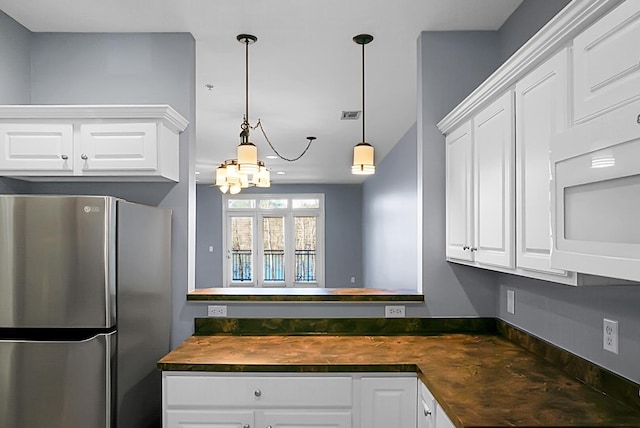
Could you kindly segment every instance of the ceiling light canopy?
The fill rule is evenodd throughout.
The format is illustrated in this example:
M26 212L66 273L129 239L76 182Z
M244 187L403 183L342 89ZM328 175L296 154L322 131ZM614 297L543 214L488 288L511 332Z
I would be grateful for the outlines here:
M361 34L353 37L354 42L362 46L362 141L354 147L353 158L353 163L351 169L352 174L359 175L371 175L375 173L375 160L374 147L366 142L365 135L365 45L373 41L373 36L366 34Z
M249 34L241 34L237 36L237 40L245 45L245 113L241 124L240 143L237 148L237 158L227 160L217 168L215 185L224 193L237 194L244 188L251 186L262 187L270 187L270 172L263 162L259 160L257 147L249 140L250 130L259 127L265 139L277 157L290 162L297 161L305 154L316 137L307 137L308 143L306 147L299 156L292 158L286 158L277 151L268 138L260 120L253 127L249 124L249 45L257 42L257 37Z

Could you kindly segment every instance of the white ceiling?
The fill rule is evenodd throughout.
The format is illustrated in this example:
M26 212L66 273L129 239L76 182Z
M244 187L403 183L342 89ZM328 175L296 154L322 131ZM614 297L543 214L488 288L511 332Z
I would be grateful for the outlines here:
M260 118L270 139L278 151L288 157L295 157L306 145L306 136L318 137L304 158L294 163L264 158L272 152L258 129L253 131L251 140L259 147L259 156L271 170L273 183L359 183L364 177L350 175L352 147L362 139L361 121L340 121L341 110L361 110L361 47L351 40L354 35L367 32L376 38L366 48L366 140L376 148L376 163L380 162L416 120L416 102L417 38L422 30L497 30L523 0L158 0L0 0L0 9L33 32L190 32L196 40L196 111L197 167L200 181L212 180L214 168L225 159L234 157L244 109L244 45L235 40L238 34L249 33L258 37L258 42L250 46L250 119L253 125ZM287 175L275 175L275 171L285 171ZM205 84L213 84L213 90L208 90Z

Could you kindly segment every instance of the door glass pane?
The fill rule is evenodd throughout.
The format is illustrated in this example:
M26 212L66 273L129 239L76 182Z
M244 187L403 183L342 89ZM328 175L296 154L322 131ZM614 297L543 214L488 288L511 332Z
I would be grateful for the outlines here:
M253 239L253 217L231 217L231 253L232 275L232 281L253 281L252 268L253 261L252 257Z
M256 201L252 199L230 199L226 202L228 202L228 208L233 209L251 209L255 208L256 204Z
M260 200L259 205L260 209L286 209L288 206L288 199L263 199L265 200Z
M317 245L316 238L317 218L310 216L295 216L295 278L296 282L313 282L317 281L316 274L316 253Z
M266 282L282 282L285 280L284 261L285 240L284 217L264 217L262 222L264 261L264 276L263 280Z
M315 208L319 208L319 199L315 198L311 199L293 199L292 202L292 208L294 209Z

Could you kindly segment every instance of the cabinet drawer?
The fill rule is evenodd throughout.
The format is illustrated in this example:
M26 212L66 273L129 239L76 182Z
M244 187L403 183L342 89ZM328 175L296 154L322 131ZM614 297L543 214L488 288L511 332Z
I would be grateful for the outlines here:
M165 375L166 406L173 407L212 406L219 407L248 407L257 408L274 406L301 407L352 407L352 379L348 377L305 377L301 376L289 377L227 377L199 375L195 376L183 375Z
M574 39L574 94L575 120L578 122L589 119L640 97L640 26L640 2L627 0Z

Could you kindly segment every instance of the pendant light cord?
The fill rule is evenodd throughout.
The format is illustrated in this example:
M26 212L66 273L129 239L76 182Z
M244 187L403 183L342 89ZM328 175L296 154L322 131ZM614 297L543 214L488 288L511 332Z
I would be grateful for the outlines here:
M247 123L249 123L249 52L248 54L249 48L249 40L248 37L245 41L245 118Z
M365 44L362 44L362 142L365 143Z

